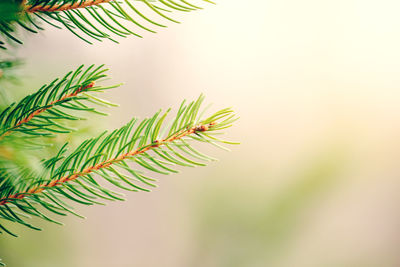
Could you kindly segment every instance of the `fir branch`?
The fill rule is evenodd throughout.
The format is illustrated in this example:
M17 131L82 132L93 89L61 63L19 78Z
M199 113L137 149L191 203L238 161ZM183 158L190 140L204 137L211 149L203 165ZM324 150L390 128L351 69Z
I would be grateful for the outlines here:
M94 87L94 82L91 82L91 83L85 86L83 86L79 88L75 92L65 95L59 99L55 100L51 102L45 107L38 109L31 113L26 117L22 119L11 128L8 129L0 135L0 140L4 137L10 134L12 131L17 129L24 125L43 112L64 101L74 97L78 95L80 93L85 91L90 88Z
M76 1L66 2L59 4L53 4L43 5L39 4L37 5L27 4L27 0L24 0L22 4L23 9L27 12L29 13L42 12L57 12L75 9L79 8L83 8L95 5L97 5L109 2L114 0L94 0Z
M38 91L24 98L18 103L14 103L3 110L0 114L0 140L7 136L13 132L17 132L36 136L40 135L45 136L53 136L54 133L67 133L73 130L55 121L66 120L75 120L81 119L70 113L66 113L67 110L74 110L94 112L103 114L85 105L82 101L90 101L100 105L104 105L105 101L91 98L87 93L92 92L98 92L110 88L95 86L95 82L100 80L106 77L105 72L108 71L101 66L97 67L92 65L85 69L83 65L76 70L70 72L62 78L53 80L49 85L45 85Z
M51 187L55 187L74 180L80 177L101 169L106 168L114 164L127 159L144 153L154 148L162 146L180 139L184 137L189 135L207 131L211 128L217 123L213 122L209 123L210 124L196 126L181 132L177 132L172 136L166 139L160 140L155 140L153 144L148 144L133 151L119 155L118 157L106 160L97 164L86 168L79 172L77 172L71 175L65 176L47 183L30 189L26 192L17 193L0 199L0 206L8 203L14 199L22 199L27 195L38 194Z
M138 120L134 118L131 122L107 135L104 133L97 137L86 140L70 154L66 155L66 145L62 147L57 155L43 163L43 171L41 175L27 171L21 178L10 177L4 169L0 168L0 219L16 222L37 230L13 210L29 215L38 216L54 223L54 220L45 215L35 206L39 205L53 213L74 213L69 206L61 198L66 198L79 203L88 205L101 204L97 199L122 200L121 195L105 187L96 181L93 175L99 176L113 185L122 189L132 191L149 191L148 186L154 186L154 179L144 175L143 170L161 174L176 173L174 166L181 166L192 167L206 165L201 162L214 160L195 149L188 141L205 142L219 146L217 142L231 143L220 139L215 136L220 131L230 126L236 119L231 109L224 109L217 112L205 119L201 119L202 113L200 109L204 96L186 105L182 103L175 118L168 127L162 127L169 110L163 114L159 111L152 117L144 120L135 127ZM134 161L136 168L129 166L126 161ZM4 232L12 233L0 224Z
M0 32L4 35L7 40L11 40L18 43L23 43L16 35L16 24L20 28L35 33L43 29L38 22L42 22L58 28L65 28L78 37L91 45L93 40L101 41L105 38L117 43L119 42L114 37L126 37L130 35L142 37L140 31L157 32L151 26L166 28L164 24L155 20L151 15L176 23L180 23L170 16L171 12L188 12L198 10L203 8L196 4L183 0L125 0L121 1L111 0L26 0L21 4L16 18L3 21L0 16ZM200 2L214 3L208 0L197 0ZM3 45L0 40L0 47ZM133 28L127 25L133 25Z

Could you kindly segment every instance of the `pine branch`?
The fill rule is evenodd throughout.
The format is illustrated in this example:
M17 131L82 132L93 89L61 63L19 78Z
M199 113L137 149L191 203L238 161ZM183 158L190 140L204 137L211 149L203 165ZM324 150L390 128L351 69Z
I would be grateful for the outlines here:
M88 7L105 3L112 1L113 0L93 0L77 1L73 1L69 2L65 1L64 3L58 4L54 3L54 4L41 5L37 5L27 4L27 0L22 1L22 6L25 11L29 13L42 12L56 12L69 10Z
M83 87L78 88L75 92L65 95L59 99L55 100L51 102L45 107L38 109L31 113L26 117L22 119L11 128L8 129L0 135L0 140L5 136L9 135L13 130L15 130L28 123L33 119L43 112L64 101L74 97L78 95L79 93L83 92L88 89L93 87L95 82L91 82L91 83Z
M92 166L86 168L79 172L73 173L72 175L64 176L60 178L39 186L30 189L26 192L17 193L13 195L8 196L4 198L0 198L0 206L8 203L13 200L17 199L21 199L28 195L36 194L40 193L49 188L61 185L68 182L72 181L80 177L108 167L114 164L135 156L142 154L154 148L162 146L180 139L191 134L194 134L207 131L215 125L215 123L210 123L206 125L201 125L193 127L182 132L177 133L167 139L159 140L154 141L154 144L149 144L145 146L121 155L115 158L109 159Z
M107 135L103 134L95 138L89 139L84 142L70 154L66 156L66 144L55 157L43 162L44 174L35 177L33 173L27 172L24 179L8 178L7 173L0 175L0 219L16 222L32 228L37 229L16 213L17 211L23 214L37 216L52 222L56 222L43 213L35 206L39 206L53 213L65 215L65 211L74 213L69 206L61 198L66 198L79 203L89 205L96 203L102 204L96 200L100 198L111 200L123 200L121 195L101 185L92 175L96 174L113 185L122 189L132 191L149 191L146 186L154 186L154 179L143 174L144 170L161 174L166 174L178 172L172 167L177 165L190 167L206 165L200 161L210 161L214 159L196 150L189 142L194 141L205 142L219 146L218 142L231 143L220 139L215 136L219 131L231 126L232 122L236 120L231 109L223 109L205 119L201 119L200 107L203 100L203 95L197 100L186 105L182 104L175 118L168 128L162 126L169 110L163 114L159 111L151 118L145 119L135 127L137 120L133 120L121 128L114 131ZM131 167L125 161L134 161L136 168ZM0 224L0 228L8 233L12 233Z
M13 26L14 22L19 20L19 16L18 14L20 11L20 7L18 1L9 0L7 1L0 1L0 35L6 36L5 37L5 39L11 40L16 39L13 41L17 42L21 42L16 38L14 36L15 27ZM6 49L6 44L5 40L0 40L0 49Z
M67 133L73 130L59 123L62 120L76 120L81 119L66 111L69 110L74 110L94 112L103 114L85 105L82 101L88 101L93 102L99 105L113 105L101 99L94 98L86 93L97 92L110 88L95 86L95 82L100 80L106 77L105 73L107 70L103 66L95 67L92 65L85 70L83 65L73 72L70 72L61 79L56 79L33 94L26 97L18 103L13 103L0 114L0 141L5 137L15 132L36 136L52 136L56 133Z
M19 7L18 15L15 19L2 20L0 16L0 31L7 39L19 43L23 43L16 35L15 25L19 25L19 28L35 33L43 29L38 22L42 22L58 28L65 28L81 39L88 43L92 44L92 40L102 41L105 38L117 43L116 36L122 37L126 37L130 35L141 37L140 31L157 32L151 28L152 26L165 28L167 26L153 19L151 15L176 23L180 23L168 15L171 11L180 12L188 12L202 9L201 7L185 0L125 0L121 1L111 0L25 0ZM208 0L196 0L200 2L214 3ZM133 25L137 29L132 29L129 25Z

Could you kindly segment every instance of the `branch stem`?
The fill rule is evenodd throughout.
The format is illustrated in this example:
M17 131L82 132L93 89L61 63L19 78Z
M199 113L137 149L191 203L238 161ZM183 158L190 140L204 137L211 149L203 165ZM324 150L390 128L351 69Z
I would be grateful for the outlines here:
M24 10L29 13L42 12L54 12L70 10L75 9L88 7L90 6L97 5L109 2L114 0L90 0L80 1L80 0L73 3L58 4L50 5L38 5L34 6L26 4L26 0L22 2L22 5Z

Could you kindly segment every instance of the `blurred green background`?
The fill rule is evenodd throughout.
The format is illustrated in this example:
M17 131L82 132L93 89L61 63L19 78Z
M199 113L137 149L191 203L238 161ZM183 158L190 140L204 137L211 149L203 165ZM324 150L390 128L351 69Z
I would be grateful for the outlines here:
M134 116L144 117L152 114L161 107L176 107L184 99L193 99L203 92L215 108L233 106L241 118L234 128L227 130L227 137L242 142L229 153L204 146L203 150L221 160L204 168L184 169L180 174L159 178L159 187L151 193L128 193L126 202L93 207L76 207L87 220L72 217L62 218L66 225L62 227L38 221L45 231L39 232L18 228L19 238L2 236L0 240L0 256L12 267L106 267L141 267L152 266L175 267L303 267L318 266L373 267L400 266L400 211L398 207L400 202L400 89L400 2L393 0L338 0L334 1L258 0L251 1L221 0L216 6L210 5L203 11L181 16L182 25L173 25L157 34L144 33L145 39L128 38L117 45L110 42L87 45L67 32L51 28L37 35L26 35L26 46L17 49L17 54L26 61L20 72L23 78L21 89L14 94L20 96L82 64L105 63L111 70L112 83L125 82L124 86L107 93L106 98L121 105L105 120L94 119L92 124L96 131L118 127Z

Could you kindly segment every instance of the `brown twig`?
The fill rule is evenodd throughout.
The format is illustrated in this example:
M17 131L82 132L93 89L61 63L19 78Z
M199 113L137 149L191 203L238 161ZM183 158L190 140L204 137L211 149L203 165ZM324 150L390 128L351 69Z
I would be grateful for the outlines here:
M89 0L81 1L79 0L73 3L59 4L49 5L41 6L43 5L38 5L34 6L26 4L26 0L24 0L22 4L23 9L27 12L29 13L40 12L53 12L69 10L88 7L90 6L97 5L109 2L114 0Z
M119 155L118 157L106 160L93 166L88 167L81 171L72 174L32 188L25 192L19 193L14 194L4 198L0 198L0 206L8 203L12 200L21 199L28 195L40 193L46 189L71 181L100 169L105 168L117 162L119 162L131 157L144 153L152 148L167 144L184 137L197 132L203 132L208 130L216 124L213 122L208 124L196 126L171 136L170 138L155 141L154 144L142 147L124 154Z

